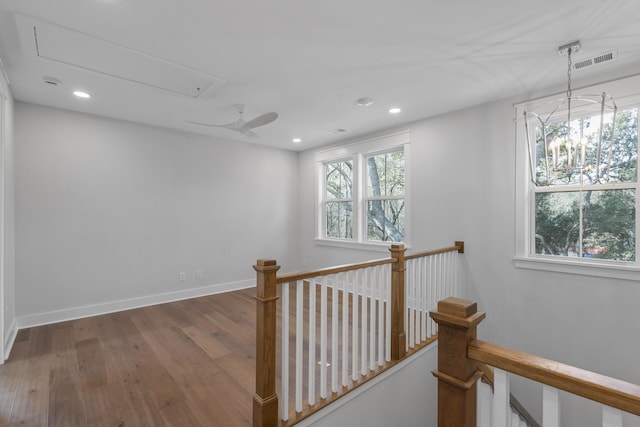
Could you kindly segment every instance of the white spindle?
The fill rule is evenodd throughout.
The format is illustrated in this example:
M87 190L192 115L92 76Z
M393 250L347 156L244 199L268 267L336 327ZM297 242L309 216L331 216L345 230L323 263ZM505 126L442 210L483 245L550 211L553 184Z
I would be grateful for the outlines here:
M413 294L413 332L414 336L413 340L414 346L420 343L420 298L422 287L418 270L418 263L412 261L412 265L413 287L414 287Z
M342 386L349 386L348 373L348 337L349 329L348 331L349 321L349 281L352 276L349 271L343 275L342 298L342 370Z
M298 413L302 411L302 407L303 395L302 391L303 361L303 341L304 336L303 331L304 309L304 283L299 281L296 284L296 360L295 370L296 374L295 383L295 409Z
M281 420L288 420L289 374L289 284L286 283L282 285L282 317L281 321L282 325L281 354L281 370L282 374L281 385L281 391L283 397L281 407Z
M490 385L478 380L477 385L477 427L492 427L491 411L493 390L492 392Z
M492 408L493 427L510 427L510 415L511 415L509 398L510 394L509 387L509 378L508 373L500 369L496 368L494 370L494 392Z
M378 281L379 285L377 297L378 317L378 326L377 330L378 344L378 365L382 366L384 362L384 300L385 278L386 278L384 265L378 268Z
M435 310L436 306L434 285L433 274L434 269L433 266L433 258L432 256L428 258L428 269L427 286L429 295L428 300L428 310L431 311ZM428 332L429 336L433 336L436 332L435 331L435 323L432 319L428 319Z
M332 335L331 358L331 388L334 393L338 390L338 370L339 366L338 353L338 329L339 325L338 310L339 297L338 288L338 282L342 276L338 275L333 277L332 286Z
M316 287L315 278L308 281L309 287L309 332L308 355L308 359L309 363L308 368L308 401L309 405L315 405L315 394L316 350L316 309L317 311L316 302Z
M323 276L321 280L321 289L320 330L321 337L320 348L320 397L323 399L327 397L327 277Z
M364 269L363 272L362 293L361 318L361 347L360 345L361 352L360 367L362 376L367 374L367 320L368 316L367 311L368 306L367 299L367 295L369 291L369 269Z
M622 414L620 410L607 406L603 405L603 421L602 423L603 427L623 427Z
M361 278L361 270L356 270L354 275L355 277L353 284L353 306L352 321L352 377L353 381L357 381L359 379L358 360L358 336L359 314L359 285Z
M421 257L418 261L418 271L419 285L421 289L421 299L420 303L421 319L420 325L421 335L421 341L427 340L427 328L426 326L428 317L427 310L427 298L426 278L425 261L425 257Z
M405 316L408 320L407 343L407 350L414 347L415 343L415 307L414 303L415 297L415 286L416 286L414 278L412 275L413 271L408 271L405 278L408 283L408 288L406 290Z
M385 341L386 345L385 354L385 359L387 362L391 360L391 289L390 282L391 272L390 267L386 267L384 276L388 279L385 279L385 283L384 294L386 312L385 313Z
M559 394L558 390L552 387L543 384L543 416L542 425L545 427L558 427L560 424L560 417Z
M369 370L375 370L375 352L376 348L375 329L377 322L377 312L375 308L376 297L377 290L379 285L378 281L377 270L376 272L377 267L369 268L370 272L370 279L369 302L369 311L370 315L369 322Z

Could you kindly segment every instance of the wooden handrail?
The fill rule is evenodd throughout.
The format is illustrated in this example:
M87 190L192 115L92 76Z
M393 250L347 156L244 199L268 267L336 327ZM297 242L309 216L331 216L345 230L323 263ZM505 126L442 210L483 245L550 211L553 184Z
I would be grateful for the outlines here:
M533 380L595 401L640 416L640 386L544 358L506 348L479 340L475 340L468 344L467 354L469 359L487 364L495 367Z
M329 267L307 272L297 272L284 274L277 277L277 284L281 284L286 283L334 274L351 271L388 264L392 264L397 262L397 258L383 258L385 259L374 260L362 263L355 263L338 266Z
M415 259L418 258L436 255L444 253L457 251L459 253L464 253L464 241L456 241L454 246L447 247L438 249L420 252L413 254L405 256L405 260Z

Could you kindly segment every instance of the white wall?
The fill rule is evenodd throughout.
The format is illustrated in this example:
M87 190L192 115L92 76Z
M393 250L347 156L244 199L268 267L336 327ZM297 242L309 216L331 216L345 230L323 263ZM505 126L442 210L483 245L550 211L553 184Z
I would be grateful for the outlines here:
M24 103L15 102L16 175L16 278L17 282L16 309L20 327L165 300L251 285L256 277L252 266L258 258L272 258L297 267L297 154L250 144L210 138ZM178 283L178 272L186 272L187 281ZM203 271L203 279L195 280L196 270Z
M350 426L387 427L391 426L406 427L436 427L438 418L437 407L437 379L430 373L437 369L437 343L435 343L364 385L356 389L325 409L320 411L298 425L302 427L307 426L319 427Z
M640 299L640 281L628 281L519 269L514 267L515 143L514 102L527 98L500 101L416 122L404 127L411 131L411 191L412 245L419 250L452 245L454 240L465 240L466 297L478 301L479 311L487 311L487 319L479 325L479 338L640 384L640 342L637 316ZM301 238L301 255L319 266L347 260L372 259L371 253L316 246L311 239L314 235L314 196L313 155L309 152L300 155ZM511 388L521 402L540 420L541 388L519 381ZM562 425L586 427L600 425L592 410L584 410L568 405L563 408Z
M13 126L13 99L7 82L0 71L0 102L4 103L2 109L4 116L3 120L4 134L0 139L2 144L0 157L1 161L0 173L2 185L0 198L3 211L0 217L3 221L2 228L2 268L0 272L2 276L2 281L0 301L3 305L0 313L3 317L3 329L0 338L5 341L0 344L0 349L7 349L11 347L17 331L15 319L15 250L14 215L14 149ZM0 350L0 364L8 355L8 350L3 356ZM4 102L1 96L5 97Z

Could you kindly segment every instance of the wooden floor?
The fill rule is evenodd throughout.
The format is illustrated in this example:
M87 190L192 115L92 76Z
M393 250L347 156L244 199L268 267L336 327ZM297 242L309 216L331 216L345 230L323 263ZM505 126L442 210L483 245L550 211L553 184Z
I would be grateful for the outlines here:
M0 368L0 426L182 426L251 426L252 397L255 389L255 288L233 292L22 330L18 335L10 357Z

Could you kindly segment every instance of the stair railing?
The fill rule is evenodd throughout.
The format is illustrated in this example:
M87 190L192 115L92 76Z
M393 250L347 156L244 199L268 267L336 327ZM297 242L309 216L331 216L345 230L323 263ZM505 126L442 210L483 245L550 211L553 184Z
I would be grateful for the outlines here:
M543 415L542 426L547 427L559 427L559 408L558 389L598 402L603 405L603 427L622 427L622 411L640 416L640 386L547 359L477 340L476 335L477 325L485 318L485 313L477 312L477 303L457 298L448 298L438 302L438 310L429 314L438 325L438 369L433 373L438 379L438 426L475 427L477 410L477 381L483 374L478 368L479 362L494 367L494 395L492 413L492 427L506 427L510 426L509 393L509 372L543 384Z
M253 399L253 427L293 425L360 385L370 380L402 359L435 340L437 326L427 315L435 308L437 301L455 293L458 275L457 255L464 252L464 242L456 242L454 246L405 256L405 245L391 245L389 258L301 273L277 274L280 268L275 260L258 260L254 268L257 272L256 373L256 392ZM280 383L280 396L275 390ZM278 318L281 328L277 328Z

